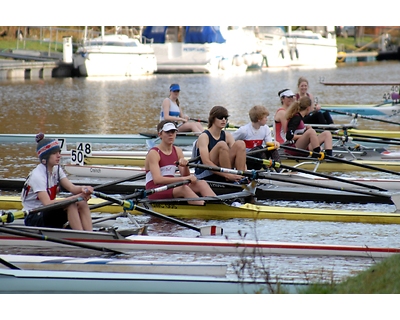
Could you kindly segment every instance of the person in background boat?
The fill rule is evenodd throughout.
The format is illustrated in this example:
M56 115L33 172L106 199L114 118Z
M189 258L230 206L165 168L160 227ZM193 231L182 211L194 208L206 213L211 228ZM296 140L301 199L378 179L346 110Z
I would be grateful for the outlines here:
M30 210L57 202L56 196L61 187L74 195L61 199L63 200L82 197L84 200L71 204L65 208L54 210L41 212L34 214L29 214L25 219L25 225L30 226L57 228L63 228L68 221L71 229L80 230L92 231L92 223L91 212L87 202L90 198L93 191L92 186L76 186L69 180L60 165L61 155L60 147L57 140L53 139L45 139L43 133L39 133L36 137L37 147L36 146L37 153L40 163L36 168L31 171L26 181L21 196L22 204L24 210Z
M198 122L189 121L189 116L185 115L181 109L179 105L180 105L179 99L180 88L179 84L170 84L170 94L168 98L165 98L161 106L160 121L165 120L176 122L182 122L182 124L178 126L178 132L197 132L201 133L204 129L202 125Z
M200 156L198 163L208 166L217 166L225 168L235 168L238 170L246 170L246 147L244 141L241 140L235 141L231 133L224 131L229 116L227 109L221 106L215 106L209 111L208 125L208 129L203 132L193 144L193 157ZM198 179L205 179L210 181L225 182L229 181L244 182L243 176L238 175L195 168L195 174Z
M278 93L282 106L277 110L274 116L274 123L273 128L275 140L281 144L283 144L286 140L286 130L287 126L286 111L293 102L295 94L289 89L281 89Z
M328 111L321 110L321 106L315 101L313 95L310 93L308 93L309 85L308 81L305 77L300 77L297 84L298 90L295 97L298 102L301 97L308 96L313 102L314 100L313 108L310 113L310 114L304 117L304 123L309 124L334 124L333 119Z
M191 181L189 185L180 186L160 192L149 195L149 199L191 198L198 198L197 192L202 196L215 196L215 194L206 181L199 181L194 175L190 174L189 167L187 166L188 162L184 157L182 149L173 145L176 137L177 128L174 123L168 120L162 120L157 126L158 134L161 140L160 144L150 149L146 157L145 163L146 177L146 189L150 189L177 182L187 180ZM205 201L188 201L189 204L199 205L203 205ZM177 162L179 163L178 167L181 176L175 176Z
M321 145L324 144L325 152L327 155L332 156L332 136L330 131L324 131L319 134L309 125L305 125L303 118L310 113L312 106L312 101L307 95L298 101L294 101L286 111L286 118L288 121L285 145L301 149L310 150L319 153L321 150ZM284 150L288 153L294 155L304 155L292 150Z
M280 163L280 158L278 150L280 146L279 142L273 141L270 128L266 125L269 112L265 106L256 105L249 110L250 122L236 130L232 134L235 140L244 140L246 147L246 152L265 149L267 145L276 147L275 149L270 151L266 150L255 153L250 156L263 159L272 159L275 161ZM247 160L247 168L258 170L262 168L262 164L257 163Z

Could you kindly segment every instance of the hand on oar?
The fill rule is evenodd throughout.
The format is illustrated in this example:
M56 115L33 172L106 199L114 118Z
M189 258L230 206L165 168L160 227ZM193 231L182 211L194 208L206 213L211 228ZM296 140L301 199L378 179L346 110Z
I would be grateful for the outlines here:
M203 236L219 235L223 235L223 229L219 227L215 226L211 226L197 227L171 217L161 214L149 209L136 205L133 201L129 201L116 198L104 194L96 191L93 194L98 197L113 202L122 206L126 209L129 205L129 210L135 210L155 217L160 218L173 223L189 228L198 232Z
M78 196L80 197L72 198L67 200L59 201L58 202L43 206L30 210L21 210L13 212L3 212L1 216L1 221L4 223L10 223L14 221L14 219L16 219L25 218L28 214L33 213L37 213L46 211L53 210L66 207L71 204L77 202L84 200L83 197Z
M283 145L281 145L281 148L294 151L301 153L306 154L315 159L320 161L326 159L324 158L329 159L334 161L365 168L371 170L383 172L392 174L396 175L400 175L400 172L397 172L365 164L347 160L327 155L323 152L316 152L292 147Z

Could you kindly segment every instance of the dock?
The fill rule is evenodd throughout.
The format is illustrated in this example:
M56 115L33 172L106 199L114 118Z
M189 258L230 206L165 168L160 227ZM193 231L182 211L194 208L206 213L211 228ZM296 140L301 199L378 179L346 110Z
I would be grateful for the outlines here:
M40 61L31 61L27 62L23 60L6 60L0 59L0 80L9 79L37 79L41 78L64 77L69 77L73 76L73 67L72 63L66 63L59 61L50 60Z
M337 62L348 62L367 61L375 61L379 53L374 51L368 52L341 52L343 51L337 53Z

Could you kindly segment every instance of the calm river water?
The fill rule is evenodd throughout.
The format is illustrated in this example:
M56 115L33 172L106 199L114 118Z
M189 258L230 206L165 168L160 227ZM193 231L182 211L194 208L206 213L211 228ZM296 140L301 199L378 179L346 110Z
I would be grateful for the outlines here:
M0 82L0 111L1 133L90 133L102 134L113 133L125 134L154 131L158 120L162 100L167 97L170 83L179 83L181 87L180 101L186 113L195 118L207 119L209 110L215 105L224 105L231 114L230 123L240 125L249 122L248 110L257 103L266 106L271 114L269 122L280 104L277 92L284 88L296 89L298 77L304 76L309 80L311 93L318 97L320 104L380 104L384 93L389 91L390 86L323 86L318 80L351 82L370 81L381 82L398 81L400 66L398 62L367 62L341 65L331 69L308 69L298 68L256 71L243 74L208 75L188 74L158 75L124 79L106 78L93 79L83 78L48 79ZM380 225L276 220L252 221L240 219L222 221L208 221L192 220L188 222L196 225L215 224L222 226L226 235L232 238L238 237L237 230L249 232L247 237L273 241L325 243L338 244L400 247L399 225ZM272 273L281 277L302 278L306 276L342 278L364 269L375 262L370 259L278 256L264 257ZM31 144L0 144L0 178L20 178L26 176L37 163L34 140ZM215 261L231 263L239 258L213 255L152 254L143 252L131 255L140 259L160 260ZM149 233L195 237L197 232L163 222L151 220ZM367 120L359 120L360 127L390 130L398 130L398 126ZM368 210L394 211L392 206L371 206L362 207ZM348 123L352 119L343 116L334 118L337 123ZM55 250L54 254L68 255L68 251L59 252ZM22 249L15 249L5 251L24 253ZM390 120L400 122L398 115ZM141 217L142 222L148 222L148 217ZM84 255L98 254L86 251ZM361 208L355 204L354 209Z

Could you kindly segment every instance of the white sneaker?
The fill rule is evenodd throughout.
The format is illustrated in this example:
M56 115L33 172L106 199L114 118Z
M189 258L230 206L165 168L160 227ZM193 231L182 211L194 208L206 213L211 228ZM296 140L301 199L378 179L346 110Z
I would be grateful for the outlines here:
M235 207L239 207L242 206L242 203L235 201L231 203L231 206Z

